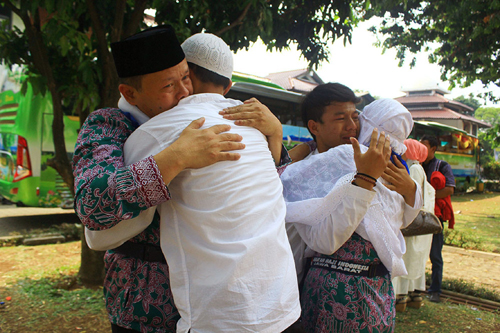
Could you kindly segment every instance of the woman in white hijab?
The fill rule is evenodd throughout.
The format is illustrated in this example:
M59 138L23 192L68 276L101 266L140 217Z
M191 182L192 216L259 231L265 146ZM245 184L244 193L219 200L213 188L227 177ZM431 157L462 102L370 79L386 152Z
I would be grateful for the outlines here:
M340 332L349 331L372 332L393 332L395 320L395 297L391 282L391 276L405 275L406 271L402 257L405 251L405 243L400 229L411 223L422 205L419 186L414 205L407 210L402 196L382 185L382 179L375 180L356 171L352 145L342 145L289 166L281 178L284 186L284 194L287 205L287 222L293 222L298 232L309 248L317 252L311 261L311 266L305 279L302 294L302 321L307 332ZM373 128L385 131L391 138L391 147L396 156L403 154L406 149L402 141L410 134L413 124L411 114L399 103L391 99L382 99L369 104L360 116L361 130L359 140L361 144L369 144ZM364 217L354 233L335 226L335 222L324 218L337 210L342 199L343 187L348 186L357 176L377 184L373 189L376 193ZM364 153L368 148L361 146Z

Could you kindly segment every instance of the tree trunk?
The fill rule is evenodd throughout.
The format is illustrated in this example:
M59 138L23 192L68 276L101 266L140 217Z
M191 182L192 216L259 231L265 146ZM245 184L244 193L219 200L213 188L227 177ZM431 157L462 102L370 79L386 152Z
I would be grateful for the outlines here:
M80 278L82 283L86 286L92 288L104 285L103 284L105 275L104 262L103 256L104 258L105 251L94 251L89 248L85 239L85 235L84 228L82 228L81 241L81 265L78 274Z

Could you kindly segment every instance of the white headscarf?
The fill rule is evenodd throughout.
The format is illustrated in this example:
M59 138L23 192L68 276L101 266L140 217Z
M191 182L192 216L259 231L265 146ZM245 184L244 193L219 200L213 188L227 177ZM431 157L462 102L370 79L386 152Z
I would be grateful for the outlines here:
M391 147L397 154L401 155L405 153L407 149L403 142L410 134L414 125L412 117L409 111L400 103L392 99L386 98L374 101L365 107L359 117L360 125L360 132L358 140L361 144L369 146L371 135L374 128L378 129L380 134L383 130L386 134L390 134Z

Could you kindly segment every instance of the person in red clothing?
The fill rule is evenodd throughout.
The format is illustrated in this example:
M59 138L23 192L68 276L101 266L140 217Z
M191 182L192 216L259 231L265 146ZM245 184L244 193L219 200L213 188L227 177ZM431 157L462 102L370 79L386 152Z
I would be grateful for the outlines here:
M451 201L450 196L454 193L455 181L451 167L446 161L439 160L434 156L440 142L435 136L424 135L419 141L426 146L428 150L428 155L426 160L423 164L424 171L426 172L427 180L433 185L436 190L436 208L441 199L448 200L449 204L449 208L452 213ZM443 269L442 248L444 244L443 232L437 234L433 234L432 245L431 244L430 258L432 265L432 281L428 291L430 294L430 301L435 302L440 302L440 297L441 290ZM432 177L435 172L441 173L444 178L444 183L437 188L432 182ZM447 227L453 228L454 219L448 219L443 215L435 214L439 217L442 224L447 220L451 221ZM436 179L439 183L443 183L438 175Z
M454 226L454 215L452 206L451 202L451 198L448 194L448 196L441 198L436 199L435 204L435 215L441 219L441 220L448 221L448 227L453 230ZM442 173L438 171L434 171L431 176L431 184L435 189L436 191L446 188L446 178Z

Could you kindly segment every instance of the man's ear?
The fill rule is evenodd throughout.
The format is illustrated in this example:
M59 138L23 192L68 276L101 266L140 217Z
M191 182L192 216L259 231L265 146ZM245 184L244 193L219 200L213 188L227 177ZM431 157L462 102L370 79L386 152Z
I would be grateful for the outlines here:
M310 119L307 124L307 126L309 130L313 135L317 136L318 132L317 126L318 124L317 122L311 119Z
M224 95L226 95L229 91L231 88L233 84L232 80L231 79L228 85L223 94Z
M118 86L120 92L129 104L134 105L136 105L136 102L137 90L133 87L129 85L125 84L120 84L119 87Z

